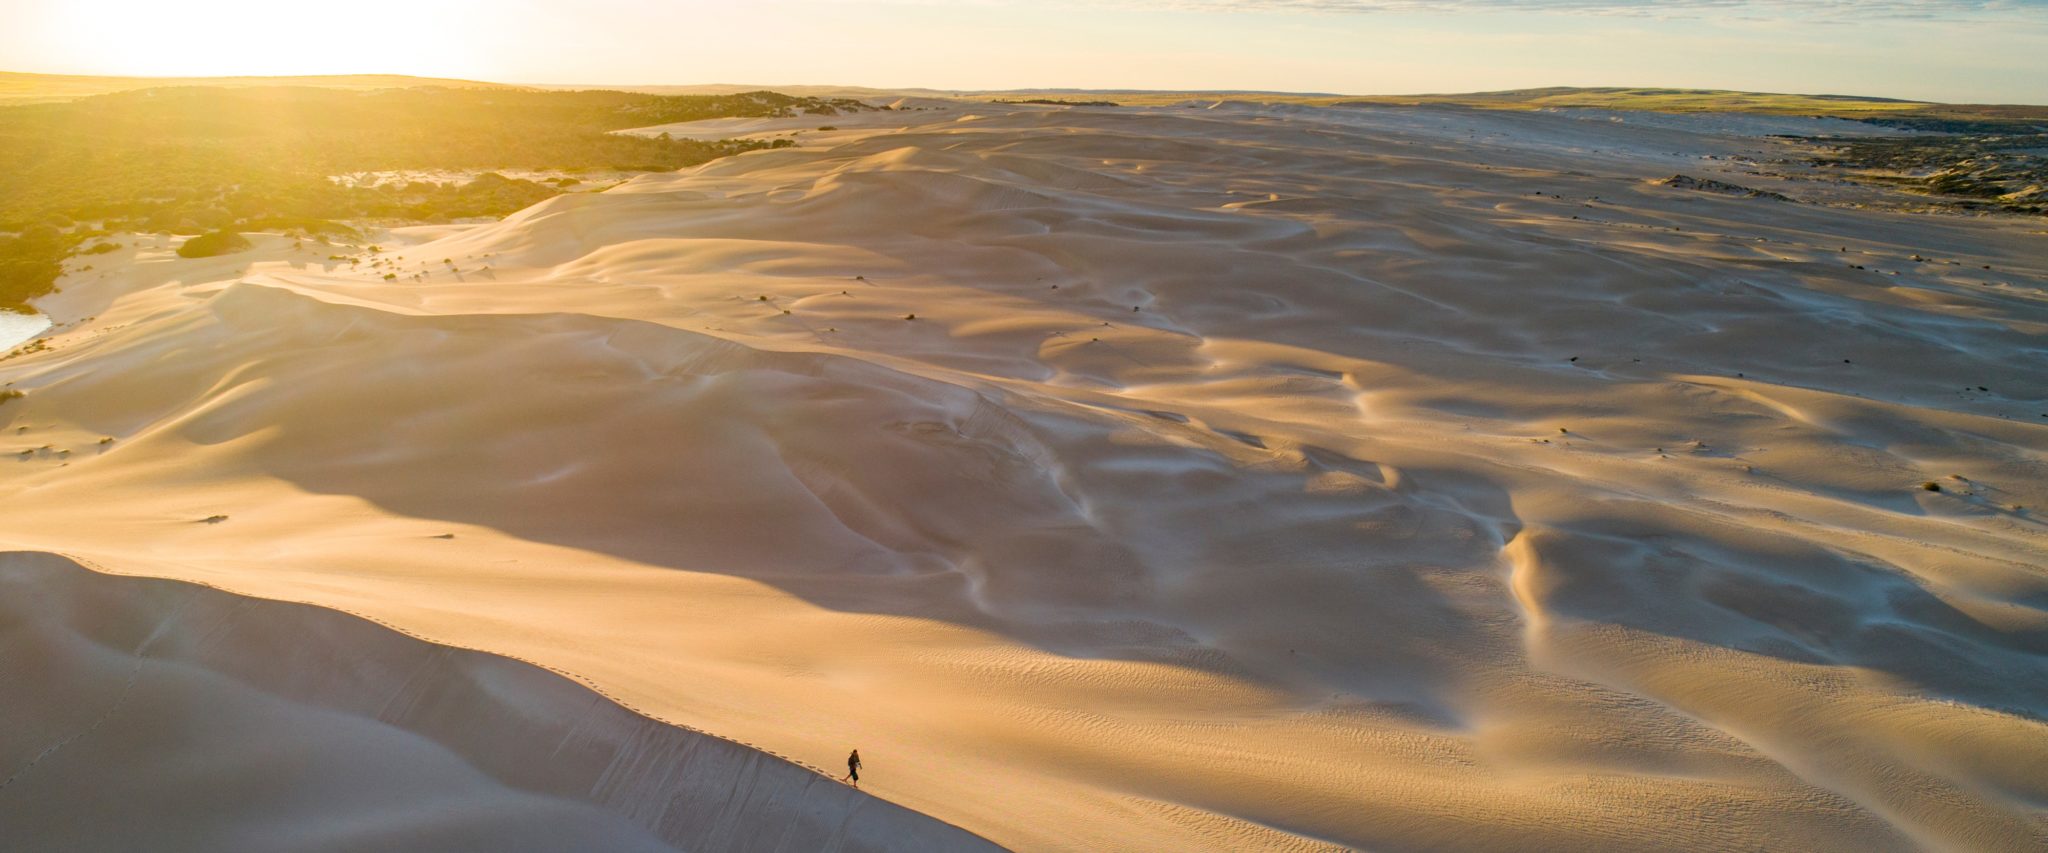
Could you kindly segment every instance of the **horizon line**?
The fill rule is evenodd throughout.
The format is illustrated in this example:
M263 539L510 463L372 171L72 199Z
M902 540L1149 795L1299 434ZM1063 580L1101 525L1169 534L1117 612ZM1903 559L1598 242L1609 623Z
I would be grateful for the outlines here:
M1663 85L1540 85L1501 89L1419 92L1341 92L1271 89L1082 87L1062 86L991 88L952 88L929 86L885 86L846 83L638 82L521 82L377 71L338 73L200 75L162 74L101 74L0 70L0 75L110 80L217 81L256 80L312 80L358 78L396 78L505 87L582 90L723 87L768 90L777 88L862 89L886 93L931 93L944 95L1072 94L1131 95L1268 95L1319 98L1415 98L1514 94L1541 91L1623 91L1656 90L1677 93L1764 95L1927 105L2048 107L2048 103L1926 100L1875 95L1805 92L1787 92Z

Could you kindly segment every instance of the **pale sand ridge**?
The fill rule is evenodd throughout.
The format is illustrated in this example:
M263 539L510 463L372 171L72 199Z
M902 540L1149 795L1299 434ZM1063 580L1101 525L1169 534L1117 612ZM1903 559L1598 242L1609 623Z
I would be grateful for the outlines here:
M0 797L7 797L7 839L14 849L289 850L404 849L467 850L952 850L990 848L969 834L862 794L757 749L646 719L552 673L494 656L433 646L336 611L245 599L178 582L108 579L56 554L0 554L6 681L42 701L13 703Z

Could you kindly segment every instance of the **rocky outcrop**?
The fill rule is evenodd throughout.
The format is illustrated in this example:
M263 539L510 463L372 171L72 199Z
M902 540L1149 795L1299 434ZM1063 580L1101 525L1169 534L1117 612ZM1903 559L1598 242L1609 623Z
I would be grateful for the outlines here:
M1788 202L1794 200L1782 194L1709 179L1703 179L1681 174L1677 174L1657 182L1661 186L1738 196Z

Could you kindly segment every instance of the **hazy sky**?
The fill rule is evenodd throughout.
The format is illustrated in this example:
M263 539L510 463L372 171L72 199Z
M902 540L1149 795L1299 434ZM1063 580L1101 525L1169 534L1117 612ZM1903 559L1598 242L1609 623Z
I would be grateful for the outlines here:
M1468 91L1553 85L1649 85L2048 104L2048 0L1689 0L1655 3L1579 0L732 0L716 3L609 0L400 0L114 2L110 0L0 0L0 70L149 75L400 73L520 82L841 84L889 87L978 88L1052 87L1320 91L1358 94Z

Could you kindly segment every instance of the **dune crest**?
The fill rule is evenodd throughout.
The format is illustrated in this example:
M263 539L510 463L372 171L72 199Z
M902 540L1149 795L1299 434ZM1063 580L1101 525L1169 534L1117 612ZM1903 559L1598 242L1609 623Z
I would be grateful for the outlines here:
M56 695L14 706L3 759L13 774L0 783L10 843L36 849L104 848L297 850L381 847L495 850L809 850L995 849L968 833L872 798L806 768L747 746L647 719L578 684L529 664L428 643L334 610L243 598L187 583L103 576L57 554L0 554L7 653L0 661L10 685Z

